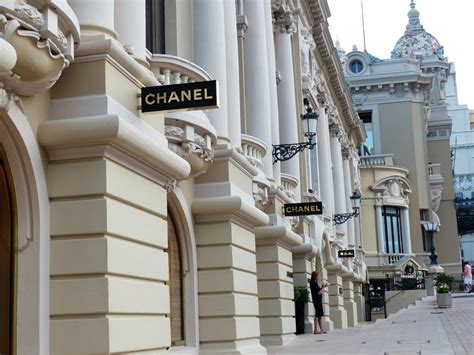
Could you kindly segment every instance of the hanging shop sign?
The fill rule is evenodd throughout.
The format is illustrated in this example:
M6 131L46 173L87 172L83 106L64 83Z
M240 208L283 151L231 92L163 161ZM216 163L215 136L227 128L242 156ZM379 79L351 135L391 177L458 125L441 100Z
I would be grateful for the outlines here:
M306 203L284 204L284 216L295 216L314 215L318 215L322 214L322 202L308 202L310 203Z
M219 108L218 91L218 84L216 80L212 81L208 81L168 85L149 87L145 87L141 89L141 109L143 113L158 112L167 111L165 112L195 110Z
M351 258L355 257L355 250L353 249L350 249L346 250L338 250L338 257L341 258Z

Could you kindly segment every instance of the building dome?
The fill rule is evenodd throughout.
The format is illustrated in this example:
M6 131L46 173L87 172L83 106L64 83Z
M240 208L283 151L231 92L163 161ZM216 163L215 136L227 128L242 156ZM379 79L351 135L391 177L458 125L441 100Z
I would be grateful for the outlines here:
M444 48L434 36L425 31L420 21L420 12L415 7L414 1L412 0L410 6L410 10L408 14L409 21L405 33L397 42L391 54L392 58L412 57L419 56L431 56L436 55L440 60L444 60Z

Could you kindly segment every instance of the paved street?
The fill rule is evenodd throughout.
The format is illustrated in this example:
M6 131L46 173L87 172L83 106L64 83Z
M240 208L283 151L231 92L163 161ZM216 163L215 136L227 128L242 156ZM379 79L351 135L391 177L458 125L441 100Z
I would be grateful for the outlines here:
M396 354L413 355L429 355L474 354L474 295L459 294L453 298L453 307L449 309L437 309L434 297L427 297L406 309L386 319L352 328L343 330L336 330L327 334L319 335L299 335L294 342L287 346L270 348L269 354L369 354L392 355Z

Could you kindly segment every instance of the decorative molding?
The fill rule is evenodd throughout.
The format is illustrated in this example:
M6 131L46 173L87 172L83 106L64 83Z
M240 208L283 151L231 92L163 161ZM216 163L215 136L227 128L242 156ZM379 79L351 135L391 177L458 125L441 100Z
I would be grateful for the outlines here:
M173 191L176 188L177 184L177 180L173 179L170 179L165 182L164 186L163 186L168 193Z
M296 33L297 27L297 18L286 0L277 0L272 2L272 9L274 24L274 30L283 33L292 34Z
M65 0L61 2L44 0L29 1L23 0L7 2L0 7L0 38L10 44L16 58L16 66L0 71L0 81L4 83L4 87L10 91L25 96L35 95L52 87L74 58L75 43L80 42L79 23L74 13ZM38 61L41 65L36 65Z

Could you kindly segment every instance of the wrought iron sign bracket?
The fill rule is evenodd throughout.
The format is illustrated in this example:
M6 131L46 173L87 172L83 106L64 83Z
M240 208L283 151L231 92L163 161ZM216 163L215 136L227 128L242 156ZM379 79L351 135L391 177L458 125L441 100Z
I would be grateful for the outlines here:
M308 149L312 149L316 146L316 142L312 142L312 138L310 135L309 142L301 143L287 144L273 145L273 150L272 154L273 158L273 164L279 161L286 161L294 157L298 153L302 151L307 148Z
M333 216L333 222L335 225L339 225L344 223L348 221L349 219L354 217L358 217L360 213L360 211L358 207L353 207L353 212L349 213L335 214Z

